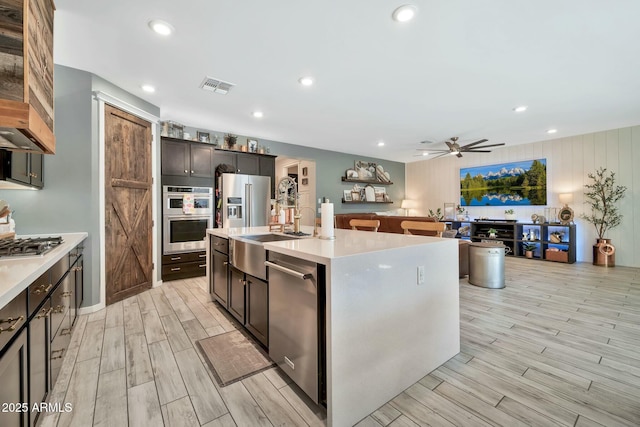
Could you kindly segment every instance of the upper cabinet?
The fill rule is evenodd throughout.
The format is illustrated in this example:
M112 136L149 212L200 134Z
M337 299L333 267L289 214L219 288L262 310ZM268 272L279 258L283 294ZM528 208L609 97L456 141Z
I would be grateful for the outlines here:
M214 146L202 143L170 139L162 137L161 161L162 175L190 177L210 178L214 178Z
M52 0L0 0L0 147L12 150L26 150L51 154L55 153L53 97L53 37L54 5Z

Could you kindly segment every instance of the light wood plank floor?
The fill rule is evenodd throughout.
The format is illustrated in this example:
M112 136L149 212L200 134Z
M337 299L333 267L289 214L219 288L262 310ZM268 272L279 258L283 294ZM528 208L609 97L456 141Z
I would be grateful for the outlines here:
M508 258L506 264L507 288L499 290L479 288L460 280L461 330L461 352L360 422L357 426L520 426L525 425L608 426L640 426L640 269L618 267L607 269L584 264L573 265ZM47 415L42 424L48 426L196 426L235 426L326 425L324 412L313 404L275 368L220 389L194 345L197 340L235 329L203 290L204 278L174 281L79 319L66 360L50 401L72 403L73 412Z

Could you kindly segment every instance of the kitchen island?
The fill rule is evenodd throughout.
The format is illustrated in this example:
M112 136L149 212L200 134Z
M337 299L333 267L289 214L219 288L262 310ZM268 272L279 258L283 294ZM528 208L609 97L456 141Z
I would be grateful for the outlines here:
M458 244L456 240L428 237L346 230L338 229L335 240L308 238L263 243L266 250L323 265L324 288L324 337L326 368L327 426L351 426L372 412L459 352ZM208 237L231 238L244 235L269 233L267 227L208 230ZM208 275L212 264L212 253L207 253ZM302 231L312 232L311 226Z

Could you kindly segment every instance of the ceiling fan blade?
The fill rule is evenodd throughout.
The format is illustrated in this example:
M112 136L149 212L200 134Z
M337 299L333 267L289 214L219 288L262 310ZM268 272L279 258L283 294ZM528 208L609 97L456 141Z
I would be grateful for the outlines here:
M493 144L485 145L468 149L463 151L472 151L476 149L482 149L492 147L502 146L506 144L504 143L500 143L496 144Z
M459 152L455 155L459 158L462 158L463 157L461 153L462 152Z
M450 151L451 150L437 149L432 149L422 148L418 148L417 151L421 151L436 152L440 152L449 153Z
M455 149L455 142L453 143L449 141L445 141L445 144L449 147L450 151L456 150Z
M462 146L461 149L469 148L482 143L489 141L486 139L482 139L475 142Z
M463 152L467 153L489 153L492 151L490 150L470 150L466 151Z
M433 159L437 159L437 158L445 156L450 155L450 152L444 152L446 153L439 154L439 155L432 158Z

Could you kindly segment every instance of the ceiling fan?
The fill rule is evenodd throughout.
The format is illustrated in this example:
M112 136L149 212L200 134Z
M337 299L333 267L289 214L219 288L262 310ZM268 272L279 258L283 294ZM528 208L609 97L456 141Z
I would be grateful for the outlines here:
M489 141L487 139L483 139L461 146L458 143L458 137L453 137L444 143L448 145L448 149L435 150L431 149L416 149L419 151L427 151L430 153L441 153L433 159L447 155L455 155L460 158L463 152L472 153L487 153L492 151L490 150L484 150L487 148L506 145L503 143L499 143L480 146L478 145Z

